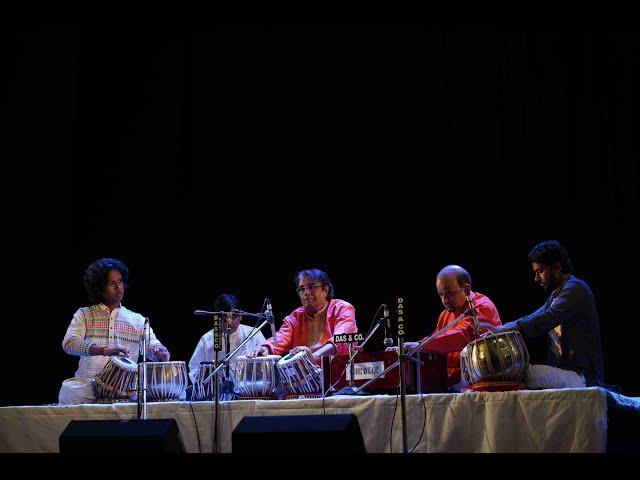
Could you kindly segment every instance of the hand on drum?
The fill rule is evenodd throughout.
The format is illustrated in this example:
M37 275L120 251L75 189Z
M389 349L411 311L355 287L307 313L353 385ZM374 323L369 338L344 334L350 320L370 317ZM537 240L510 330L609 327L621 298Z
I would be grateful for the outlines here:
M162 345L157 345L154 350L153 353L154 356L158 362L164 362L169 361L170 355L170 354L167 348Z
M489 323L478 321L478 325L477 326L479 334L479 337L483 337L497 333L499 333L500 327Z
M129 350L125 348L117 347L103 347L103 351L102 355L106 356L127 357L129 356Z
M294 355L300 352L305 352L308 357L314 362L318 361L316 356L309 347L305 346L297 346L290 350L289 354Z
M258 356L266 356L270 354L270 352L268 348L264 346L260 346L255 348L252 352L249 353L245 356L249 359L252 359Z
M404 342L403 344L405 353L410 350L418 346L419 342ZM392 352L397 353L399 347L395 346L390 346L385 349L386 352Z

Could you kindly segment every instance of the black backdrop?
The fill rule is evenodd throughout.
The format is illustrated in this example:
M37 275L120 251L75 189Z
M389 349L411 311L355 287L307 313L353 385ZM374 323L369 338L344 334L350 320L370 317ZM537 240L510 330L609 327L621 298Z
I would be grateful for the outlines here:
M533 311L546 295L534 282L526 254L538 240L559 239L570 251L576 274L591 285L599 308L607 382L621 384L626 394L638 395L637 320L635 276L638 265L637 213L640 34L633 28L496 27L226 26L206 28L95 27L91 28L12 28L7 32L6 85L9 124L2 180L4 267L2 277L5 364L1 403L7 405L56 402L60 381L73 375L78 360L63 353L60 343L75 310L88 303L80 280L88 263L102 256L120 257L130 266L132 279L123 304L150 317L155 332L171 351L173 360L187 361L209 322L192 316L194 308L211 308L214 296L224 291L238 294L245 310L258 311L267 295L279 320L299 304L291 280L297 269L317 267L330 273L338 296L355 304L360 331L366 331L380 302L393 303L396 295L406 296L408 340L430 333L441 310L434 283L435 273L447 263L461 264L471 272L475 289L492 297L505 322ZM373 338L369 350L382 350L382 334Z

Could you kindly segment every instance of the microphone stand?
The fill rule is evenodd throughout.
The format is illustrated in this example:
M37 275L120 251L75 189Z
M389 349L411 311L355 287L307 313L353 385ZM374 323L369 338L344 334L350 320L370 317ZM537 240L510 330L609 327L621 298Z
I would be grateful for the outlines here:
M221 394L224 400L231 400L233 397L233 381L231 380L229 364L228 362L225 362L225 375L222 384ZM226 333L225 350L228 353L230 350L230 338L231 332L232 314L230 311L226 316L225 328L224 332Z
M137 419L147 420L147 401L146 397L147 389L146 362L147 338L147 329L149 325L149 319L147 316L144 323L140 346L142 358L142 363L138 364L137 407Z
M350 346L350 357L347 363L350 367L351 378L348 386L344 387L333 395L368 395L368 392L364 391L361 386L359 388L354 385L354 359L358 352L357 350L353 351L352 343ZM383 317L377 321L374 327L359 347L363 348L376 331L385 320L385 317Z
M266 319L258 328L255 328L243 342L230 353L227 354L225 360L219 361L219 351L221 350L220 335L220 319L219 315L238 315L263 318L263 314L253 314L241 311L223 312L210 312L201 310L197 310L193 312L196 315L213 316L214 352L214 371L201 383L205 384L214 378L214 401L212 404L215 408L213 427L213 442L212 449L213 453L217 453L218 447L217 437L218 431L219 390L218 373L219 369L228 364L229 360L254 336L268 323Z
M213 426L212 447L212 453L218 453L218 422L219 400L219 385L217 372L219 363L219 353L221 349L220 318L217 313L213 315L214 350L214 365L215 369L214 371L215 375L214 382L214 401L213 405L215 406Z
M406 421L406 384L404 367L406 360L404 353L404 338L400 334L398 337L398 357L400 385L401 407L402 431L402 437L403 453L407 453L408 449Z

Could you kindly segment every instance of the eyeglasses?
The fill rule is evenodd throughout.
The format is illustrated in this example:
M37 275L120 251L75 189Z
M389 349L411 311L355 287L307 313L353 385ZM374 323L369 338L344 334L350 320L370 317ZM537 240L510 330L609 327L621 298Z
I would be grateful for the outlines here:
M457 291L447 291L441 292L439 291L437 292L438 294L441 298L445 297L449 299L453 298L454 297L458 294L464 290L462 289L461 289Z
M106 282L106 286L112 287L117 285L120 286L124 284L124 280L120 279L118 280L109 280Z
M310 285L306 285L300 286L296 288L296 292L301 295L304 291L308 290L309 292L313 292L319 288L323 286L319 284L312 284Z

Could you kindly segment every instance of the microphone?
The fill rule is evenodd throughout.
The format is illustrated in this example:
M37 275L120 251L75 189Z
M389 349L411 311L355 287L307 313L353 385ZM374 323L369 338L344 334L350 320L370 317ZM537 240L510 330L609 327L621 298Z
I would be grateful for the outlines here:
M143 356L143 361L146 357L145 346L147 336L147 332L149 325L149 317L145 317L144 323L139 342L139 354Z
M228 337L230 336L231 330L232 320L233 314L232 312L228 312L225 316L224 328L223 329L223 334L227 340L228 342Z
M478 320L477 313L470 297L470 286L466 285L463 288L465 296L465 298L469 306L469 309L474 320L474 334L478 334Z
M383 310L383 317L385 321L384 327L385 333L385 337L383 343L385 347L389 347L393 345L393 339L391 336L391 324L388 307L386 304L383 304L384 309Z
M274 343L274 345L278 345L278 341L277 334L275 329L273 312L272 311L272 306L270 301L267 297L267 299L265 299L266 305L266 319L270 326Z

